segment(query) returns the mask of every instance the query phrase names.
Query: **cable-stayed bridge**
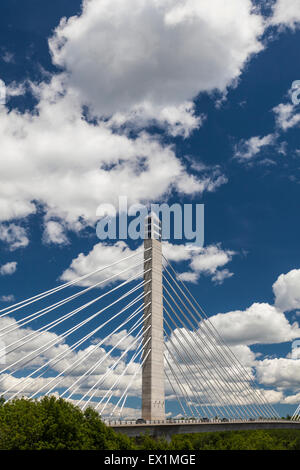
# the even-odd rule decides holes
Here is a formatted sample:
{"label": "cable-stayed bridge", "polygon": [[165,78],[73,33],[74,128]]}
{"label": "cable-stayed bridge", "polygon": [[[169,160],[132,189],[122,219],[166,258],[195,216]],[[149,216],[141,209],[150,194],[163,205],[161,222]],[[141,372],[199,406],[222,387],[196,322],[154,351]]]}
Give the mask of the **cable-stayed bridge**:
{"label": "cable-stayed bridge", "polygon": [[[292,425],[279,419],[278,413],[256,381],[252,370],[243,365],[222,337],[167,259],[163,256],[159,220],[151,214],[146,220],[144,250],[139,250],[111,264],[27,299],[0,311],[0,393],[6,401],[22,396],[32,399],[54,394],[73,402],[83,410],[90,406],[97,410],[108,424],[129,433],[148,426],[153,430],[158,427],[164,432],[171,427],[175,432],[206,430],[241,426],[256,427]],[[300,424],[300,407],[293,415],[293,426]]]}

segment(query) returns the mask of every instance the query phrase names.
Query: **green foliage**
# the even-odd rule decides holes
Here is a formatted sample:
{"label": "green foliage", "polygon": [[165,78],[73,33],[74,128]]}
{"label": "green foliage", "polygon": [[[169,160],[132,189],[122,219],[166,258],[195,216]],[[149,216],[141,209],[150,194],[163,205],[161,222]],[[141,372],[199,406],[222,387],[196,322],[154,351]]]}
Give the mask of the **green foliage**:
{"label": "green foliage", "polygon": [[75,449],[82,450],[133,449],[134,445],[128,437],[114,432],[111,428],[106,427],[97,412],[90,408],[83,413],[79,408],[64,400],[53,397],[45,397],[41,400],[15,399],[17,400],[0,405],[0,450],[71,450]]}
{"label": "green foliage", "polygon": [[167,440],[163,438],[159,439],[155,439],[150,436],[147,433],[143,435],[136,439],[137,445],[138,450],[165,450],[169,448]]}
{"label": "green foliage", "polygon": [[40,400],[17,399],[7,403],[0,396],[0,450],[103,450],[182,450],[186,451],[207,450],[300,450],[300,430],[267,430],[233,431],[174,435],[169,443],[165,438],[155,439],[147,434],[136,439],[130,438],[113,430],[105,425],[96,411],[90,408],[83,412],[77,407],[67,401],[53,397],[45,397]]}
{"label": "green foliage", "polygon": [[169,446],[169,450],[257,450],[295,450],[300,449],[300,431],[296,430],[254,430],[252,431],[233,431],[206,433],[189,434],[181,435],[174,435]]}

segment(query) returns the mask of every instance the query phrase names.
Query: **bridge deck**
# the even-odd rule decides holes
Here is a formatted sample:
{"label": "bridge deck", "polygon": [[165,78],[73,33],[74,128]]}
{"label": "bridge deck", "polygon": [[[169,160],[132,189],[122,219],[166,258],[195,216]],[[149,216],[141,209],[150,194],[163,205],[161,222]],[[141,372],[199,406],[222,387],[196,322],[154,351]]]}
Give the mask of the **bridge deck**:
{"label": "bridge deck", "polygon": [[166,437],[168,440],[172,435],[177,434],[197,433],[206,432],[229,431],[251,430],[260,429],[300,429],[300,421],[277,420],[271,421],[273,420],[261,421],[242,421],[220,422],[215,422],[177,423],[169,423],[133,424],[109,424],[116,432],[121,432],[131,437],[137,437],[146,433],[154,437]]}

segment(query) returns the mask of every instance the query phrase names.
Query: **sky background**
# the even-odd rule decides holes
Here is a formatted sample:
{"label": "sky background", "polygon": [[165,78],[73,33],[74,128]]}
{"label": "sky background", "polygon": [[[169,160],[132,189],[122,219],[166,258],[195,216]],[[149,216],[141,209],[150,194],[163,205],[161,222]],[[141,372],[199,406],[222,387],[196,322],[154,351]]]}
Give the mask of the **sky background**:
{"label": "sky background", "polygon": [[300,190],[300,105],[293,104],[291,88],[294,81],[300,79],[300,0],[282,0],[252,3],[247,0],[198,2],[191,0],[152,0],[148,4],[134,0],[129,8],[126,0],[92,0],[84,2],[84,12],[80,0],[39,1],[3,0],[0,6],[0,79],[6,84],[7,100],[0,113],[0,309],[50,288],[65,280],[71,280],[101,266],[106,259],[116,260],[133,252],[137,244],[106,246],[96,238],[96,209],[100,203],[117,203],[117,195],[128,195],[130,203],[172,202],[205,204],[205,246],[190,255],[177,247],[166,246],[166,255],[188,283],[189,288],[230,344],[238,348],[247,348],[248,365],[256,368],[259,381],[282,413],[292,412],[300,402],[300,365],[290,357],[293,340],[300,338],[300,330],[295,322],[300,320],[299,202]]}

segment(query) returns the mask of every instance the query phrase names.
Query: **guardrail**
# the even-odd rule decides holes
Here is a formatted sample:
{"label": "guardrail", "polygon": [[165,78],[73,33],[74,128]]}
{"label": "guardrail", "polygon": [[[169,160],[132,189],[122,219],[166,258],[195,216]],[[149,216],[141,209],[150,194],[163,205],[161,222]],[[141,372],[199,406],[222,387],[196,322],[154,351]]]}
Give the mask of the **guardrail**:
{"label": "guardrail", "polygon": [[155,420],[142,422],[137,422],[137,420],[103,420],[106,425],[111,426],[119,426],[142,425],[148,425],[159,424],[163,425],[174,424],[197,424],[228,423],[232,423],[269,422],[278,422],[282,420],[278,419],[273,419],[245,419],[244,420],[240,419],[233,420],[225,419],[181,419]]}

